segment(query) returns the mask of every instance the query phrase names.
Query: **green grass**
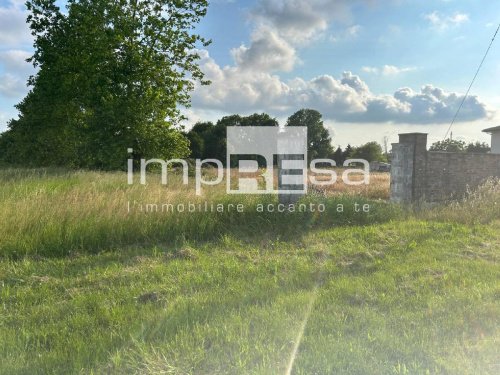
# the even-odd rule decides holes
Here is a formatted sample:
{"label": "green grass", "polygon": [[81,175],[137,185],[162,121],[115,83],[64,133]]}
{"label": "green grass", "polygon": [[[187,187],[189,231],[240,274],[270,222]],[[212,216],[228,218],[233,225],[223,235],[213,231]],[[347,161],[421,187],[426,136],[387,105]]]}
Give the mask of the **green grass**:
{"label": "green grass", "polygon": [[[277,198],[273,196],[246,196],[226,195],[225,184],[204,191],[205,195],[200,197],[195,195],[193,184],[186,188],[178,175],[170,175],[168,187],[160,185],[158,176],[149,176],[147,186],[136,184],[128,186],[125,173],[71,172],[60,170],[29,170],[9,169],[0,171],[0,223],[0,255],[18,259],[26,255],[55,256],[64,256],[74,252],[98,252],[105,249],[134,245],[153,245],[159,242],[180,243],[186,241],[203,241],[216,239],[225,234],[253,237],[256,232],[265,237],[278,235],[297,236],[312,228],[385,222],[402,214],[399,208],[380,200],[371,200],[357,196],[334,197],[327,199],[311,196],[304,200],[305,204],[322,202],[326,205],[328,214],[313,212],[297,213],[285,215],[278,213],[256,213],[257,203],[277,205]],[[133,208],[133,202],[161,204],[168,203],[205,203],[244,204],[244,212],[207,213],[203,212],[170,214],[160,212],[144,214],[135,209],[128,211],[129,203]],[[371,212],[367,214],[354,212],[354,203],[371,204]],[[338,213],[336,207],[340,204],[345,205],[345,212]]]}
{"label": "green grass", "polygon": [[[286,374],[292,352],[310,302],[312,307],[293,365],[293,374],[495,374],[499,372],[500,300],[500,217],[489,209],[498,197],[498,188],[490,186],[471,209],[469,202],[410,215],[382,202],[374,202],[372,215],[287,215],[291,230],[274,215],[204,215],[189,223],[160,215],[126,216],[114,211],[128,195],[150,199],[156,188],[127,187],[118,174],[17,171],[4,171],[5,182],[0,188],[2,232],[0,248],[4,257],[0,261],[0,374]],[[185,231],[188,225],[200,225],[206,220],[201,233]],[[171,229],[175,235],[153,235],[158,228]],[[49,221],[51,231],[34,222],[40,217]],[[185,199],[185,195],[173,190],[171,199]],[[223,199],[221,192],[213,191],[211,199]],[[464,210],[478,220],[463,220]],[[14,207],[33,208],[32,215]],[[79,198],[73,206],[67,204],[71,196]],[[242,223],[249,223],[251,230],[242,229]],[[101,227],[118,232],[106,234]],[[78,227],[78,218],[88,222]],[[81,212],[92,201],[93,206]]]}

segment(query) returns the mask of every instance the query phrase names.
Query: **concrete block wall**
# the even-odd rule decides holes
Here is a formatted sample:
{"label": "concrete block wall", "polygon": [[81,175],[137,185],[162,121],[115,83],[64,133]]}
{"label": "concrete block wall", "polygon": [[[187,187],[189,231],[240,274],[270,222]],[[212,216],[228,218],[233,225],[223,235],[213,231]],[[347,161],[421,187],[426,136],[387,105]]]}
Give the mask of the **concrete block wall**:
{"label": "concrete block wall", "polygon": [[413,163],[414,145],[412,144],[398,143],[392,145],[391,181],[391,200],[392,200],[398,203],[408,203],[412,201],[413,197]]}
{"label": "concrete block wall", "polygon": [[421,201],[432,202],[440,202],[463,197],[467,190],[475,188],[491,177],[500,177],[500,154],[459,153],[437,152],[427,152],[427,134],[423,133],[400,134],[399,143],[393,144],[393,161],[391,175],[391,200],[402,203],[412,203]]}

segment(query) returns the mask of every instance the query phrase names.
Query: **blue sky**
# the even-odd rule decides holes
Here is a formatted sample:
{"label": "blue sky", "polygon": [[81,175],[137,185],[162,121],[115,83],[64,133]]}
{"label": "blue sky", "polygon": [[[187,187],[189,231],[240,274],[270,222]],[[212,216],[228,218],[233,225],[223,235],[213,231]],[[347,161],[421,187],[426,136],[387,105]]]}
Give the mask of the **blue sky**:
{"label": "blue sky", "polygon": [[[431,142],[442,138],[500,21],[500,3],[489,0],[387,0],[330,1],[324,0],[212,0],[206,17],[198,27],[199,33],[213,40],[213,44],[200,52],[202,67],[214,84],[206,88],[198,88],[193,94],[193,107],[185,112],[189,118],[187,126],[199,120],[214,120],[226,114],[239,113],[268,112],[283,122],[294,112],[304,106],[321,110],[336,145],[357,144],[372,140],[380,141],[385,136],[396,142],[398,132],[419,131],[428,132]],[[16,115],[13,107],[26,93],[24,82],[32,70],[21,60],[29,55],[31,42],[25,23],[22,1],[0,0],[0,130],[4,129],[7,119]],[[487,141],[488,137],[480,132],[484,128],[500,124],[500,46],[499,36],[475,84],[453,131],[456,138]]]}

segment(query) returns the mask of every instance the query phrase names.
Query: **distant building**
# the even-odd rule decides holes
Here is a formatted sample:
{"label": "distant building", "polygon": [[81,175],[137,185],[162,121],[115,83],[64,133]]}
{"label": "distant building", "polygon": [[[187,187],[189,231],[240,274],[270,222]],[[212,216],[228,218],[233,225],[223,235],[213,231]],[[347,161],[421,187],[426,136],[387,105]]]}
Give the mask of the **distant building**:
{"label": "distant building", "polygon": [[496,126],[498,127],[494,127],[483,130],[483,132],[491,134],[491,153],[496,154],[500,154],[500,126]]}

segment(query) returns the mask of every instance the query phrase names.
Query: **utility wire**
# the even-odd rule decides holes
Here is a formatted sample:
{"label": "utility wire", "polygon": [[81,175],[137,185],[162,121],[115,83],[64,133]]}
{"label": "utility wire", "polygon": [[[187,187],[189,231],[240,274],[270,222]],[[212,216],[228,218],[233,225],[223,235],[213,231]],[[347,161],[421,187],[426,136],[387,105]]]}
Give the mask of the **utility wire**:
{"label": "utility wire", "polygon": [[491,48],[493,44],[500,29],[500,24],[499,24],[486,52],[473,78],[463,99],[462,100],[460,105],[448,129],[444,138],[445,141],[452,128],[459,114],[459,113],[463,106],[474,83]]}

